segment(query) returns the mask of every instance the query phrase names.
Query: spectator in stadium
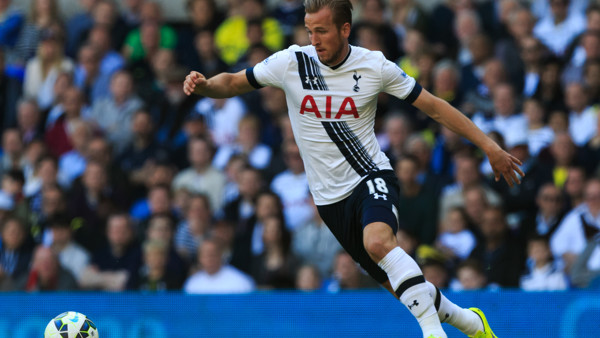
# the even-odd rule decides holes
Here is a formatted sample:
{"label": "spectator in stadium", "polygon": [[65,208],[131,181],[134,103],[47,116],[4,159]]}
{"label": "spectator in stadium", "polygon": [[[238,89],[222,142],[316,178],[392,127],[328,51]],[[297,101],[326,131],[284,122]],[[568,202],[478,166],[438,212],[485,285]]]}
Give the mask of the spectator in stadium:
{"label": "spectator in stadium", "polygon": [[174,243],[176,250],[181,257],[188,262],[194,262],[197,257],[198,248],[202,245],[203,240],[208,237],[212,230],[214,220],[211,210],[209,196],[202,194],[192,194],[189,200],[189,203],[185,212],[185,217],[177,226],[174,239]]}
{"label": "spectator in stadium", "polygon": [[479,118],[492,119],[494,114],[494,103],[493,96],[495,89],[498,85],[506,82],[506,71],[502,62],[498,59],[489,59],[482,67],[481,83],[475,88],[465,93],[463,108],[465,113],[471,115],[476,115],[472,118]]}
{"label": "spectator in stadium", "polygon": [[140,11],[142,4],[147,0],[125,0],[122,7],[120,12],[125,23],[129,30],[140,25],[140,21],[141,23]]}
{"label": "spectator in stadium", "polygon": [[133,226],[128,215],[116,213],[111,215],[108,220],[106,226],[106,236],[108,240],[108,245],[104,248],[95,252],[92,256],[91,263],[81,276],[80,284],[83,288],[110,291],[123,291],[129,278],[137,273],[141,264],[141,255],[139,247],[136,243]]}
{"label": "spectator in stadium", "polygon": [[76,280],[80,280],[82,275],[89,264],[91,258],[89,252],[73,240],[73,233],[71,227],[71,220],[64,215],[57,215],[50,220],[48,225],[51,233],[52,243],[50,247],[57,256],[62,267],[63,268],[71,273]]}
{"label": "spectator in stadium", "polygon": [[71,144],[73,145],[73,149],[61,155],[58,162],[58,181],[61,186],[65,188],[70,188],[74,180],[80,177],[86,169],[87,160],[86,159],[88,144],[93,132],[90,125],[86,122],[82,120],[76,120],[71,123],[71,127],[68,134]]}
{"label": "spectator in stadium", "polygon": [[169,247],[164,240],[155,239],[145,241],[142,246],[143,252],[143,262],[138,274],[135,279],[132,278],[128,283],[128,289],[135,290],[157,292],[180,290],[182,286],[182,282],[178,276],[171,274],[167,267]]}
{"label": "spectator in stadium", "polygon": [[262,241],[264,250],[259,255],[252,257],[252,276],[256,282],[258,288],[265,289],[290,289],[294,288],[295,282],[295,275],[300,263],[298,259],[291,251],[291,235],[284,222],[282,217],[274,216],[268,216],[263,221]]}
{"label": "spectator in stadium", "polygon": [[484,239],[473,250],[470,257],[476,259],[488,267],[485,271],[489,283],[496,283],[503,287],[517,287],[519,284],[519,278],[523,271],[525,263],[525,255],[522,243],[510,233],[504,212],[499,207],[490,207],[484,211],[482,224],[478,224]]}
{"label": "spectator in stadium", "polygon": [[89,141],[86,151],[86,159],[89,161],[94,161],[99,163],[106,168],[106,172],[108,177],[108,181],[110,186],[119,188],[120,192],[128,204],[132,194],[130,191],[131,184],[127,176],[113,160],[112,154],[112,150],[107,140],[102,136],[93,136]]}
{"label": "spectator in stadium", "polygon": [[126,71],[121,70],[114,73],[111,78],[110,87],[111,96],[98,100],[93,103],[90,118],[105,134],[112,146],[116,155],[120,154],[131,141],[132,136],[130,131],[131,121],[134,113],[142,107],[143,101],[134,93],[132,74]]}
{"label": "spectator in stadium", "polygon": [[173,50],[177,42],[177,35],[174,29],[164,24],[163,11],[160,4],[156,2],[145,2],[141,5],[140,14],[141,23],[140,27],[133,30],[127,35],[123,48],[122,53],[130,63],[142,60],[151,60],[157,50],[162,49],[168,49]]}
{"label": "spectator in stadium", "polygon": [[583,72],[585,63],[589,60],[599,59],[600,55],[600,32],[596,31],[592,31],[588,29],[578,38],[578,42],[574,48],[572,55],[569,60],[567,60],[562,76],[563,84],[567,85],[570,83],[575,82],[579,83],[583,82]]}
{"label": "spectator in stadium", "polygon": [[589,93],[590,101],[594,106],[600,103],[600,59],[594,59],[592,60],[587,60],[583,67],[583,77],[582,81]]}
{"label": "spectator in stadium", "polygon": [[413,131],[412,122],[409,117],[405,114],[393,111],[387,113],[387,115],[385,119],[383,128],[385,134],[379,137],[382,149],[390,160],[390,163],[395,164],[399,158],[401,158],[406,152],[405,146],[406,142]]}
{"label": "spectator in stadium", "polygon": [[437,197],[442,187],[446,182],[446,179],[435,173],[431,167],[432,151],[431,143],[427,140],[425,135],[415,133],[409,137],[406,143],[407,154],[414,157],[417,161],[417,181],[427,189],[432,189]]}
{"label": "spectator in stadium", "polygon": [[554,233],[565,215],[564,198],[562,191],[556,187],[553,183],[549,182],[541,186],[538,190],[535,201],[537,212],[530,211],[528,216],[522,221],[519,227],[520,235],[528,239],[531,238],[544,236],[549,239]]}
{"label": "spectator in stadium", "polygon": [[64,192],[61,189],[57,184],[49,184],[41,189],[41,205],[39,208],[33,205],[28,208],[24,208],[17,212],[18,217],[30,226],[30,232],[34,242],[38,244],[41,243],[47,246],[51,244],[51,236],[48,224],[49,220],[53,218],[57,215],[65,213],[67,205]]}
{"label": "spectator in stadium", "polygon": [[459,65],[462,66],[472,65],[473,55],[470,50],[469,45],[476,36],[482,33],[481,23],[481,19],[477,12],[473,9],[465,9],[457,13],[454,23],[454,30],[459,42],[458,54],[456,58]]}
{"label": "spectator in stadium", "polygon": [[73,291],[78,289],[77,283],[73,275],[62,267],[56,254],[50,248],[39,246],[35,249],[29,274],[24,276],[15,282],[17,289],[30,292],[43,291]]}
{"label": "spectator in stadium", "polygon": [[219,99],[207,98],[200,99],[194,108],[194,113],[202,115],[204,118],[210,131],[212,141],[216,147],[227,146],[233,145],[238,137],[238,126],[241,120],[247,112],[247,108],[243,100],[238,97]]}
{"label": "spectator in stadium", "polygon": [[23,66],[30,59],[35,56],[38,45],[40,40],[40,36],[43,30],[49,27],[53,24],[62,23],[59,3],[55,0],[36,0],[30,2],[28,17],[19,33],[15,48],[18,59],[17,63]]}
{"label": "spectator in stadium", "polygon": [[25,182],[25,178],[22,170],[17,169],[13,169],[4,173],[2,177],[1,187],[1,191],[9,196],[14,201],[15,205],[19,205],[24,199],[23,191],[23,187]]}
{"label": "spectator in stadium", "polygon": [[584,159],[584,164],[586,168],[587,174],[600,175],[600,119],[597,119],[596,132],[592,138],[585,145],[582,150],[582,159]]}
{"label": "spectator in stadium", "polygon": [[480,127],[484,132],[497,131],[506,139],[509,133],[513,132],[522,133],[526,133],[527,129],[527,120],[522,114],[518,113],[518,104],[513,86],[508,83],[497,84],[493,89],[492,94],[494,114],[491,118],[481,114],[476,114],[473,118],[474,123]]}
{"label": "spectator in stadium", "polygon": [[549,0],[550,5],[551,15],[544,17],[539,20],[534,28],[534,35],[538,38],[556,55],[560,57],[564,55],[566,49],[571,41],[585,29],[586,21],[582,14],[577,15],[574,13],[570,16],[569,9],[570,0]]}
{"label": "spectator in stadium", "polygon": [[35,169],[37,162],[41,157],[47,153],[44,142],[40,139],[36,139],[27,145],[25,149],[24,160],[25,164],[22,170],[25,178],[25,185],[23,188],[23,194],[25,197],[29,197],[28,191],[25,190],[25,186],[29,185],[34,175]]}
{"label": "spectator in stadium", "polygon": [[486,63],[492,59],[493,55],[493,43],[487,35],[482,33],[474,35],[471,39],[468,40],[468,48],[471,55],[472,55],[471,60],[461,67],[460,81],[460,92],[467,93],[474,91],[479,91],[479,94],[488,94],[494,88],[487,88],[485,85],[481,86],[483,83],[483,76]]}
{"label": "spectator in stadium", "polygon": [[[385,13],[389,11],[388,4],[386,1],[378,0],[368,0],[362,2],[361,14],[357,21],[353,25],[353,30],[349,38],[350,43],[355,43],[357,39],[359,31],[365,26],[371,26],[374,30],[375,34],[379,37],[383,48],[377,50],[382,51],[388,60],[397,60],[401,55],[399,39],[391,25]],[[356,35],[352,34],[356,31]]]}
{"label": "spectator in stadium", "polygon": [[520,59],[522,60],[524,73],[519,82],[522,82],[523,89],[522,94],[528,98],[533,96],[537,92],[541,79],[542,65],[542,60],[545,52],[544,47],[539,40],[532,36],[527,36],[522,38],[519,42]]}
{"label": "spectator in stadium", "polygon": [[283,31],[284,35],[288,41],[292,37],[294,28],[295,26],[304,24],[304,6],[303,1],[297,0],[286,0],[277,4],[273,11],[273,17],[277,19]]}
{"label": "spectator in stadium", "polygon": [[295,289],[307,292],[319,290],[321,288],[322,280],[319,270],[315,265],[305,264],[300,267],[296,274]]}
{"label": "spectator in stadium", "polygon": [[533,28],[535,24],[535,19],[530,10],[526,7],[520,7],[508,13],[506,27],[508,35],[495,43],[495,56],[501,60],[508,74],[507,79],[515,85],[515,90],[528,96],[524,90],[524,86],[525,64],[521,54],[521,47],[525,40],[532,38]]}
{"label": "spectator in stadium", "polygon": [[415,234],[419,243],[426,244],[432,244],[435,239],[437,231],[437,215],[436,213],[438,200],[432,191],[423,186],[418,180],[417,176],[418,172],[418,161],[414,156],[406,155],[401,158],[397,161],[395,171],[399,181],[400,186],[400,190],[398,215],[399,223],[404,225],[409,231]]}
{"label": "spectator in stadium", "polygon": [[46,131],[44,135],[44,140],[50,153],[58,158],[65,153],[73,149],[73,145],[69,137],[69,133],[73,129],[73,125],[79,121],[83,111],[85,102],[83,94],[80,90],[73,86],[66,89],[63,95],[61,103],[61,109],[57,112],[59,116],[54,121],[54,122],[46,127]]}
{"label": "spectator in stadium", "polygon": [[547,111],[540,101],[529,97],[523,104],[523,114],[527,120],[528,126],[527,137],[530,156],[537,157],[541,150],[549,146],[554,141],[554,131],[549,127],[545,121],[547,118]]}
{"label": "spectator in stadium", "polygon": [[75,57],[84,33],[93,26],[94,22],[93,23],[92,11],[94,7],[100,0],[79,0],[78,5],[80,6],[81,10],[77,12],[67,21],[66,28],[66,52],[68,56]]}
{"label": "spectator in stadium", "polygon": [[250,46],[247,34],[247,23],[253,20],[260,20],[263,33],[263,43],[271,50],[279,50],[283,47],[284,39],[284,35],[277,20],[266,15],[265,4],[263,0],[242,0],[239,4],[239,8],[230,8],[233,10],[237,9],[240,11],[229,17],[219,25],[215,33],[215,41],[223,60],[229,65],[234,65]]}
{"label": "spectator in stadium", "polygon": [[461,261],[467,259],[477,244],[477,239],[469,227],[466,213],[463,208],[456,207],[450,209],[445,220],[442,221],[440,225],[440,230],[436,240],[436,248],[446,255],[446,257],[456,261]]}
{"label": "spectator in stadium", "polygon": [[[469,207],[466,202],[465,198],[465,194],[467,190],[473,187],[480,187],[483,191],[485,195],[485,199],[490,205],[497,206],[503,202],[500,195],[486,185],[483,180],[479,171],[479,162],[473,155],[461,155],[456,157],[455,162],[456,167],[455,174],[455,183],[447,186],[443,190],[440,199],[438,219],[441,221],[445,219],[447,215],[447,211],[452,207]],[[466,213],[470,214],[468,208]]]}
{"label": "spectator in stadium", "polygon": [[[10,53],[15,46],[20,32],[25,22],[25,18],[22,12],[17,7],[12,4],[12,0],[5,0],[0,3],[0,45],[1,49],[6,50]],[[10,59],[8,63],[11,63]]]}
{"label": "spectator in stadium", "polygon": [[112,74],[111,72],[103,72],[101,68],[101,58],[100,51],[94,46],[90,44],[85,44],[78,50],[77,65],[74,74],[74,83],[85,95],[88,102],[94,102],[110,95],[110,81]]}
{"label": "spectator in stadium", "polygon": [[340,244],[321,218],[317,210],[311,195],[308,196],[313,213],[313,218],[295,230],[292,235],[292,251],[303,263],[313,265],[318,271],[320,276],[330,276],[336,254],[341,250]]}
{"label": "spectator in stadium", "polygon": [[439,289],[445,289],[448,287],[449,279],[449,272],[445,261],[429,258],[421,261],[419,265],[422,271],[425,278]]}
{"label": "spectator in stadium", "polygon": [[[175,214],[173,206],[173,196],[169,185],[159,177],[159,181],[155,182],[156,178],[149,178],[147,183],[148,187],[148,192],[146,197],[144,200],[138,201],[131,207],[130,214],[134,221],[138,222],[143,229],[145,229],[150,219],[155,215],[170,214],[176,221],[179,216]],[[161,170],[160,166],[157,166],[153,171],[153,176],[163,176],[163,174],[157,171]]]}
{"label": "spectator in stadium", "polygon": [[148,171],[147,167],[157,162],[167,162],[169,157],[168,151],[161,146],[154,138],[154,124],[152,117],[148,111],[144,109],[139,109],[132,116],[130,128],[132,136],[132,141],[123,151],[123,152],[115,161],[123,172],[127,173],[130,182],[139,185],[143,184],[146,175]]}
{"label": "spectator in stadium", "polygon": [[555,185],[562,188],[564,185],[567,178],[567,171],[569,167],[577,164],[578,156],[577,155],[578,150],[571,138],[568,132],[564,131],[556,133],[553,142],[547,149],[547,151],[543,150],[539,155],[540,161],[544,163],[552,168]]}
{"label": "spectator in stadium", "polygon": [[80,182],[71,189],[67,207],[72,217],[80,218],[81,223],[75,233],[75,239],[83,246],[92,252],[100,248],[103,244],[104,225],[109,216],[119,208],[124,205],[124,199],[120,192],[119,187],[113,187],[109,185],[106,168],[97,162],[89,161],[87,164]]}
{"label": "spectator in stadium", "polygon": [[187,277],[188,265],[177,252],[174,242],[175,225],[175,221],[169,214],[158,214],[152,216],[148,222],[147,229],[145,233],[145,241],[154,241],[159,240],[164,242],[166,246],[167,252],[166,272],[172,277],[175,282],[182,284]]}
{"label": "spectator in stadium", "polygon": [[226,167],[224,172],[226,176],[226,182],[224,191],[224,195],[223,204],[227,205],[234,200],[239,197],[239,189],[240,175],[244,168],[249,166],[245,158],[242,155],[238,154],[232,156],[229,160]]}
{"label": "spectator in stadium", "polygon": [[337,253],[334,261],[333,272],[330,278],[325,280],[323,288],[328,292],[335,293],[345,290],[353,290],[367,288],[378,288],[379,286],[363,272],[348,253],[342,250]]}
{"label": "spectator in stadium", "polygon": [[[2,223],[0,241],[0,289],[5,288],[10,288],[14,282],[26,275],[27,275],[32,254],[30,249],[27,245],[27,235],[26,224],[15,218],[8,217]],[[4,207],[9,200],[4,199]]]}
{"label": "spectator in stadium", "polygon": [[54,101],[54,96],[53,87],[59,73],[63,71],[68,71],[70,72],[74,70],[74,62],[63,54],[64,33],[59,24],[55,23],[43,31],[40,36],[40,44],[36,56],[28,61],[25,71],[25,77],[23,85],[23,93],[25,98],[36,99],[41,110],[49,108]]}
{"label": "spectator in stadium", "polygon": [[26,183],[23,188],[23,192],[28,202],[28,207],[37,211],[38,213],[41,207],[42,191],[43,187],[57,184],[58,164],[55,158],[50,155],[41,154],[35,162],[33,171],[30,177],[26,179]]}
{"label": "spectator in stadium", "polygon": [[1,161],[0,164],[0,175],[10,170],[23,168],[24,164],[24,146],[21,133],[18,128],[6,128],[2,135],[2,153],[0,156]]}
{"label": "spectator in stadium", "polygon": [[413,30],[419,31],[424,36],[427,32],[429,15],[420,5],[419,1],[409,0],[395,0],[390,2],[390,7],[392,14],[392,20],[391,24],[399,38],[404,42],[407,38],[408,31]]}
{"label": "spectator in stadium", "polygon": [[588,240],[585,248],[581,254],[577,257],[570,274],[573,285],[582,288],[588,287],[597,288],[600,274],[600,262],[596,258],[599,254],[599,249],[600,237],[597,233],[593,238]]}
{"label": "spectator in stadium", "polygon": [[566,290],[568,287],[568,279],[560,267],[557,266],[553,260],[548,241],[548,237],[533,237],[527,241],[527,250],[528,254],[527,263],[527,272],[520,278],[520,288],[526,291],[549,291]]}
{"label": "spectator in stadium", "polygon": [[[433,69],[433,83],[432,92],[436,95],[445,100],[455,107],[460,107],[464,99],[464,94],[459,87],[460,83],[460,74],[459,70],[453,62],[449,60],[444,60],[437,63]],[[430,123],[421,112],[418,116],[420,124],[426,123]]]}
{"label": "spectator in stadium", "polygon": [[404,55],[398,59],[397,63],[399,67],[403,69],[406,73],[408,75],[418,79],[420,77],[418,65],[419,57],[421,54],[422,50],[428,46],[424,34],[418,30],[414,29],[410,29],[402,32],[403,37],[402,40],[402,48]]}
{"label": "spectator in stadium", "polygon": [[41,113],[37,104],[35,101],[30,99],[31,100],[23,100],[18,103],[17,110],[17,125],[22,137],[22,143],[26,146],[32,141],[41,137]]}
{"label": "spectator in stadium", "polygon": [[198,251],[198,260],[202,270],[195,273],[188,278],[185,283],[183,289],[187,294],[196,294],[247,293],[255,290],[255,284],[252,278],[239,270],[223,262],[223,248],[221,243],[215,239],[206,239]]}
{"label": "spectator in stadium", "polygon": [[488,286],[487,278],[484,272],[484,268],[480,262],[474,259],[467,259],[459,264],[456,270],[456,275],[457,279],[455,283],[454,281],[451,286],[454,291],[471,290],[482,290]]}
{"label": "spectator in stadium", "polygon": [[[221,146],[217,151],[213,160],[213,165],[218,169],[223,169],[232,155],[237,154],[242,154],[247,157],[249,163],[254,167],[261,170],[266,168],[270,163],[272,155],[272,150],[266,145],[260,142],[260,121],[255,115],[246,115],[239,121],[238,128],[238,135],[234,144]],[[254,0],[244,0],[247,1],[256,1]]]}
{"label": "spectator in stadium", "polygon": [[581,83],[569,83],[565,90],[565,101],[566,105],[569,110],[569,132],[573,141],[576,146],[583,146],[596,134],[597,120],[597,109],[589,105],[589,98],[585,88]]}
{"label": "spectator in stadium", "polygon": [[188,158],[191,165],[190,167],[180,172],[174,179],[172,185],[172,190],[177,190],[184,187],[193,193],[199,193],[206,194],[210,199],[210,204],[214,213],[222,208],[223,195],[226,182],[226,177],[211,164],[213,157],[213,151],[211,143],[207,139],[199,138],[191,138],[188,143]]}
{"label": "spectator in stadium", "polygon": [[533,97],[541,101],[546,108],[550,110],[561,109],[565,108],[564,93],[560,79],[562,71],[563,63],[559,58],[550,56],[543,59],[541,63],[541,67],[538,84],[533,95]]}
{"label": "spectator in stadium", "polygon": [[287,228],[291,231],[295,230],[312,219],[315,211],[309,202],[310,194],[303,162],[298,147],[294,141],[288,140],[283,143],[282,147],[285,165],[287,169],[275,176],[271,182],[271,190],[280,196],[282,201],[284,214]]}
{"label": "spectator in stadium", "polygon": [[[222,14],[217,6],[215,0],[187,0],[184,3],[189,19],[178,28],[177,32],[178,40],[177,38],[176,53],[181,63],[190,69],[196,69],[199,65],[197,52],[198,52],[197,44],[200,33],[204,33],[207,38],[210,37],[211,42],[214,46],[213,39],[214,32],[218,26],[224,19]],[[195,45],[188,43],[195,40]]]}
{"label": "spectator in stadium", "polygon": [[502,186],[490,179],[490,186],[501,195],[505,212],[506,212],[512,227],[526,217],[528,212],[535,209],[535,197],[540,187],[545,183],[553,181],[552,172],[548,166],[539,163],[538,159],[531,156],[528,149],[528,141],[526,133],[519,129],[509,129],[505,139],[507,151],[523,163],[522,169],[525,175],[522,179],[523,184],[516,187],[509,188]]}
{"label": "spectator in stadium", "polygon": [[281,219],[281,223],[284,224],[283,207],[280,198],[273,192],[267,190],[256,193],[255,202],[255,207],[253,215],[237,227],[231,264],[243,271],[251,272],[253,256],[257,256],[264,252],[265,248],[263,240],[264,226],[268,217],[277,217]]}
{"label": "spectator in stadium", "polygon": [[95,25],[88,34],[87,43],[95,48],[99,55],[100,63],[100,73],[110,76],[116,71],[122,69],[125,65],[125,61],[121,55],[117,52],[112,43],[112,39],[108,27],[101,25]]}
{"label": "spectator in stadium", "polygon": [[89,30],[96,26],[101,26],[105,27],[109,30],[111,38],[112,48],[115,50],[121,50],[127,35],[130,29],[125,23],[119,11],[118,5],[114,2],[110,0],[100,0],[94,5],[92,14],[93,22],[86,30],[78,43],[77,48],[83,43],[89,35]]}
{"label": "spectator in stadium", "polygon": [[[600,230],[600,181],[596,178],[592,178],[585,183],[584,198],[584,202],[578,206],[574,207],[564,218],[550,239],[550,245],[553,255],[564,268],[565,272],[570,272],[573,265],[578,257],[584,250],[588,241],[592,239]],[[587,266],[600,266],[600,261],[590,261]]]}
{"label": "spectator in stadium", "polygon": [[440,126],[440,131],[435,140],[432,151],[431,166],[433,173],[441,177],[442,181],[452,180],[455,170],[455,165],[453,159],[454,155],[462,152],[468,149],[468,145],[463,138],[449,129],[443,126]]}
{"label": "spectator in stadium", "polygon": [[570,210],[575,208],[579,206],[584,203],[584,190],[587,178],[586,172],[583,167],[578,166],[574,165],[567,168],[566,171],[566,180],[564,184],[563,188],[566,198],[566,210]]}

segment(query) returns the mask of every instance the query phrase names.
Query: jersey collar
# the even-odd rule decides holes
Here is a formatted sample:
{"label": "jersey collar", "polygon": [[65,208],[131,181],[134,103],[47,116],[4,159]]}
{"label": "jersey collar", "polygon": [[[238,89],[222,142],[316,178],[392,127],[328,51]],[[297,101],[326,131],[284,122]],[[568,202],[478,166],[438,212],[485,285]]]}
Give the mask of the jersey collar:
{"label": "jersey collar", "polygon": [[339,68],[346,62],[350,55],[352,50],[350,43],[349,46],[348,44],[349,50],[346,56],[341,62],[334,66],[328,66],[330,69],[335,70]]}

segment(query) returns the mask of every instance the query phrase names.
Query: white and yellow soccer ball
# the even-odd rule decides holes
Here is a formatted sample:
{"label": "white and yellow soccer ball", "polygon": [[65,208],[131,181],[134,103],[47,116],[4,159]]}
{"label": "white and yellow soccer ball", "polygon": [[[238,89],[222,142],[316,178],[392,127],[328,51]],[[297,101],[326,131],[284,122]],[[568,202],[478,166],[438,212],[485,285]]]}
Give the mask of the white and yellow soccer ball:
{"label": "white and yellow soccer ball", "polygon": [[88,318],[84,314],[72,311],[65,312],[57,316],[50,321],[46,327],[44,334],[44,338],[99,338],[98,330],[95,324]]}

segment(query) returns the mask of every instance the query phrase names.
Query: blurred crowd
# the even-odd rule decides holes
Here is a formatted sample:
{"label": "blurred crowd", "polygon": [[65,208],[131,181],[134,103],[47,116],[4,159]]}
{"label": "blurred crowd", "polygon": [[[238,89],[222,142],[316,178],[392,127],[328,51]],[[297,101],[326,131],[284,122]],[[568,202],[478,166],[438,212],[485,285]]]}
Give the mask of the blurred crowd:
{"label": "blurred crowd", "polygon": [[[82,12],[63,18],[57,0],[32,0],[29,9],[18,8],[11,0],[0,0],[0,129],[2,136],[0,163],[0,290],[144,290],[148,291],[181,290],[190,293],[232,293],[264,289],[339,290],[378,287],[340,246],[319,217],[308,189],[304,167],[292,133],[284,93],[272,87],[225,100],[183,95],[182,81],[191,69],[209,76],[225,71],[238,71],[254,65],[290,44],[309,45],[303,22],[304,12],[301,0],[188,0],[183,4],[189,17],[185,21],[167,22],[160,4],[147,0],[80,0]],[[522,184],[511,188],[503,180],[497,181],[484,155],[468,142],[399,99],[382,94],[379,98],[375,128],[381,147],[393,163],[401,189],[399,244],[419,262],[426,278],[440,288],[456,290],[519,288],[526,290],[559,290],[600,286],[600,141],[598,111],[600,100],[600,0],[501,0],[495,1],[445,0],[425,11],[416,0],[355,0],[351,44],[381,51],[429,91],[453,104],[523,164]]]}

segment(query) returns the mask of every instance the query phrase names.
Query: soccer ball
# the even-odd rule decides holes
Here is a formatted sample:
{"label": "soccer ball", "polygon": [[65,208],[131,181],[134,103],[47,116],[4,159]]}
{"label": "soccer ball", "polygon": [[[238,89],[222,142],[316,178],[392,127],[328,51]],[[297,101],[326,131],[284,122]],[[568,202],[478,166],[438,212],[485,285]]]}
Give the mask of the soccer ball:
{"label": "soccer ball", "polygon": [[52,319],[45,328],[44,338],[84,338],[88,337],[95,338],[99,338],[98,330],[95,324],[88,318],[84,314],[72,311],[68,311],[61,314]]}

